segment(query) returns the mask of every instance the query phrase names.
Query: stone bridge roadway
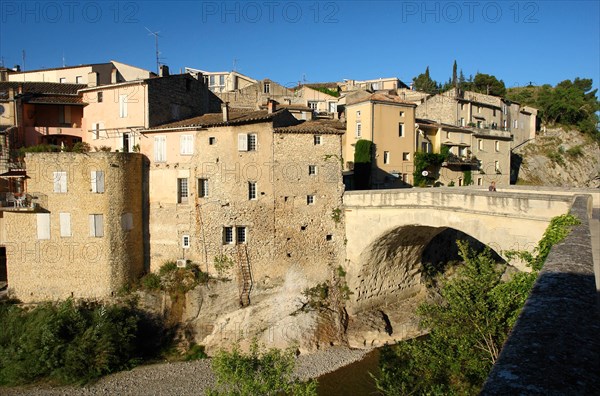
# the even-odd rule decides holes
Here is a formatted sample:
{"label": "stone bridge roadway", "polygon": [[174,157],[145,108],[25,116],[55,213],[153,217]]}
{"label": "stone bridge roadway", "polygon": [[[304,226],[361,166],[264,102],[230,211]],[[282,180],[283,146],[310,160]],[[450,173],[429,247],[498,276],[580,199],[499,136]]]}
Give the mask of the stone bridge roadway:
{"label": "stone bridge roadway", "polygon": [[[530,192],[491,192],[470,188],[431,188],[427,189],[374,190],[346,192],[344,196],[346,235],[346,264],[348,285],[354,293],[348,308],[350,314],[376,307],[391,299],[396,300],[416,294],[420,289],[421,260],[424,249],[435,236],[448,229],[453,229],[462,232],[488,246],[501,256],[507,250],[533,250],[553,217],[568,213],[577,192],[567,193],[554,191],[538,193]],[[522,263],[511,263],[523,270]],[[591,215],[592,207],[587,208]]]}

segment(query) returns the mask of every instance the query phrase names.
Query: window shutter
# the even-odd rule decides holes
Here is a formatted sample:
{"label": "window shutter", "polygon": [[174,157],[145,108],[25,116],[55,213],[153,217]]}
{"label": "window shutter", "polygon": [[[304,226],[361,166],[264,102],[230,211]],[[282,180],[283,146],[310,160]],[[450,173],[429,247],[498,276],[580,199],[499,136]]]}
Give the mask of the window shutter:
{"label": "window shutter", "polygon": [[71,231],[71,218],[70,213],[59,213],[60,227],[60,236],[63,237],[68,237],[72,236]]}
{"label": "window shutter", "polygon": [[98,237],[102,237],[103,235],[103,215],[95,215],[95,230],[96,234],[94,234]]}
{"label": "window shutter", "polygon": [[247,134],[238,134],[238,151],[248,151],[248,143]]}
{"label": "window shutter", "polygon": [[93,215],[89,215],[90,237],[91,236],[95,236],[95,215],[91,214]]}
{"label": "window shutter", "polygon": [[37,240],[46,240],[50,239],[50,213],[37,213]]}
{"label": "window shutter", "polygon": [[97,192],[99,193],[103,193],[104,191],[104,179],[105,179],[103,171],[96,171],[96,184]]}
{"label": "window shutter", "polygon": [[158,162],[162,162],[166,161],[166,140],[165,136],[155,136],[154,145],[155,157],[155,161]]}
{"label": "window shutter", "polygon": [[59,172],[53,172],[53,180],[54,186],[53,191],[59,193],[66,193],[67,191],[67,172],[61,171]]}

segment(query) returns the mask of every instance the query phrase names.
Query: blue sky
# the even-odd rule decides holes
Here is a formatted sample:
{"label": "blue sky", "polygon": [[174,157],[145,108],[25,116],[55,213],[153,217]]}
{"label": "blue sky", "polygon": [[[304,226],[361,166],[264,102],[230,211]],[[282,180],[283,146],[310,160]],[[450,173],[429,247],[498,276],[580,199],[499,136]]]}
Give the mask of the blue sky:
{"label": "blue sky", "polygon": [[478,72],[492,74],[502,79],[508,87],[556,82],[577,77],[593,78],[595,88],[600,78],[600,1],[388,1],[374,2],[352,1],[257,1],[251,2],[193,1],[96,1],[76,0],[27,2],[2,0],[0,4],[0,56],[7,67],[23,63],[22,53],[25,49],[25,70],[63,66],[63,60],[67,66],[116,60],[152,70],[156,69],[154,39],[147,30],[158,31],[161,59],[174,73],[187,66],[212,71],[232,70],[234,66],[240,72],[259,79],[267,77],[288,86],[303,80],[307,82],[336,81],[343,79],[367,79],[396,76],[407,83],[429,66],[433,79],[444,81],[450,77],[454,59],[467,77]]}

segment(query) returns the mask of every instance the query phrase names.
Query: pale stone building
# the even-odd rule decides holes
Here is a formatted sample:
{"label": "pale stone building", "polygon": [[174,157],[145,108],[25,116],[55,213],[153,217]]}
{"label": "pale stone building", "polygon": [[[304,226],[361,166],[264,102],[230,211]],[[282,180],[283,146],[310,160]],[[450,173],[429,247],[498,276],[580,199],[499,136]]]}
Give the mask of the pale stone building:
{"label": "pale stone building", "polygon": [[25,159],[27,167],[29,200],[18,206],[0,208],[0,247],[6,254],[8,289],[9,295],[25,302],[65,299],[69,297],[82,298],[107,298],[118,292],[123,285],[139,277],[144,269],[143,174],[143,162],[141,154],[111,153],[98,152],[85,154],[69,153],[28,153]]}
{"label": "pale stone building", "polygon": [[235,71],[225,72],[212,72],[186,67],[185,72],[193,75],[202,77],[209,90],[214,93],[233,92],[244,88],[256,83],[257,80]]}
{"label": "pale stone building", "polygon": [[371,93],[364,91],[360,91],[355,96],[346,96],[346,132],[343,138],[344,171],[352,171],[354,164],[354,146],[358,140],[363,139],[373,141],[374,147],[371,174],[371,185],[375,188],[383,188],[406,187],[413,183],[413,164],[414,154],[417,149],[417,143],[415,133],[415,104],[401,100],[399,97],[380,93]]}
{"label": "pale stone building", "polygon": [[142,151],[150,159],[149,186],[150,261],[152,270],[158,269],[166,260],[189,259],[200,264],[201,268],[215,276],[215,258],[226,257],[234,264],[228,273],[240,282],[240,296],[242,304],[247,304],[249,289],[280,285],[289,269],[299,271],[312,282],[322,282],[328,275],[328,264],[335,265],[343,253],[343,231],[340,221],[343,186],[341,182],[341,136],[344,131],[337,122],[317,121],[300,123],[285,109],[277,111],[272,104],[269,111],[235,111],[224,106],[223,114],[211,114],[143,130]]}

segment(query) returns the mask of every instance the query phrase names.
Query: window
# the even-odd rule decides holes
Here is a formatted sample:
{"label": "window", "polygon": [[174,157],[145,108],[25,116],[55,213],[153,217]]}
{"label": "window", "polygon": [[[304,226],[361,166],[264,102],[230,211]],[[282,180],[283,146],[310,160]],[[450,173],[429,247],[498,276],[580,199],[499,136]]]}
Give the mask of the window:
{"label": "window", "polygon": [[119,117],[122,118],[126,118],[128,114],[127,101],[127,95],[119,95]]}
{"label": "window", "polygon": [[483,145],[483,141],[484,140],[480,139],[478,141],[478,150],[482,151],[484,146]]}
{"label": "window", "polygon": [[460,109],[461,111],[464,110],[464,103],[461,103],[460,105]]}
{"label": "window", "polygon": [[132,213],[125,213],[121,215],[121,226],[123,231],[129,231],[133,229],[133,220]]}
{"label": "window", "polygon": [[209,179],[202,178],[198,179],[198,196],[202,198],[202,197],[206,197],[209,195],[209,191],[208,180]]}
{"label": "window", "polygon": [[91,189],[92,193],[104,193],[104,184],[105,178],[104,171],[91,171]]}
{"label": "window", "polygon": [[223,230],[223,243],[226,244],[233,244],[234,240],[233,239],[233,227],[224,227]]}
{"label": "window", "polygon": [[514,129],[518,129],[518,120],[514,120],[513,125]]}
{"label": "window", "polygon": [[361,111],[359,110],[360,111],[356,111],[356,118],[360,119],[359,118],[361,117]]}
{"label": "window", "polygon": [[404,123],[399,123],[398,128],[399,137],[404,137]]}
{"label": "window", "polygon": [[53,192],[58,193],[66,193],[67,191],[67,172],[63,171],[58,171],[60,172],[53,172],[53,184],[54,182]]}
{"label": "window", "polygon": [[495,151],[498,152],[500,151],[500,143],[499,141],[495,141]]}
{"label": "window", "polygon": [[496,109],[493,109],[493,117],[496,117]]}
{"label": "window", "polygon": [[309,165],[308,170],[308,174],[311,175],[316,175],[317,173],[317,169],[316,165]]}
{"label": "window", "polygon": [[328,102],[328,110],[330,113],[334,113],[337,112],[337,103],[335,102]]}
{"label": "window", "polygon": [[361,136],[361,123],[357,123],[356,126],[356,137],[360,138]]}
{"label": "window", "polygon": [[188,201],[188,179],[186,178],[178,178],[177,181],[177,186],[178,190],[177,193],[178,203],[187,203]]}
{"label": "window", "polygon": [[482,125],[482,122],[479,120],[478,120],[476,125],[478,126],[476,127],[481,129]]}
{"label": "window", "polygon": [[238,151],[256,151],[257,149],[257,135],[255,134],[238,134]]}
{"label": "window", "polygon": [[104,236],[103,231],[103,215],[101,214],[90,214],[89,216],[90,234],[91,237],[102,237]]}
{"label": "window", "polygon": [[59,105],[59,123],[62,124],[70,124],[71,122],[71,107],[69,106]]}
{"label": "window", "polygon": [[390,160],[390,155],[389,151],[384,151],[383,162],[385,164],[389,164]]}
{"label": "window", "polygon": [[505,114],[506,116],[507,112],[507,107],[508,106],[504,105],[502,107],[503,114]]}
{"label": "window", "polygon": [[410,161],[410,153],[406,152],[403,152],[402,157],[403,161]]}
{"label": "window", "polygon": [[215,77],[214,75],[210,75],[209,80],[209,84],[210,86],[214,86],[215,84]]}
{"label": "window", "polygon": [[36,217],[37,217],[37,240],[46,240],[50,239],[50,213],[38,213]]}
{"label": "window", "polygon": [[264,83],[263,89],[263,93],[267,94],[270,93],[270,83]]}
{"label": "window", "polygon": [[99,91],[101,92],[97,92],[97,101],[98,103],[102,103],[103,101],[103,92]]}
{"label": "window", "polygon": [[182,238],[182,248],[186,249],[190,248],[191,243],[189,235],[183,235]]}
{"label": "window", "polygon": [[166,137],[164,136],[155,136],[154,139],[154,158],[155,162],[165,162],[166,160]]}
{"label": "window", "polygon": [[224,75],[220,75],[219,78],[219,84],[220,86],[224,86],[225,84],[225,77]]}
{"label": "window", "polygon": [[307,195],[307,205],[310,205],[314,204],[315,198],[315,196],[313,195]]}
{"label": "window", "polygon": [[404,117],[405,116],[405,112],[404,111],[400,111],[399,114],[400,117]]}
{"label": "window", "polygon": [[60,236],[63,237],[70,237],[72,236],[71,229],[71,218],[70,213],[59,213],[60,231]]}
{"label": "window", "polygon": [[316,101],[308,101],[308,107],[312,109],[313,111],[317,111],[318,109],[318,102]]}
{"label": "window", "polygon": [[81,76],[76,76],[75,81],[76,84],[83,84],[83,77]]}
{"label": "window", "polygon": [[494,163],[494,167],[496,172],[500,172],[499,161],[495,161]]}
{"label": "window", "polygon": [[314,135],[314,145],[321,145],[322,143],[322,137],[319,135]]}
{"label": "window", "polygon": [[192,155],[193,153],[193,135],[181,135],[180,140],[180,154],[183,155]]}
{"label": "window", "polygon": [[460,126],[464,127],[465,125],[465,121],[464,117],[461,117],[460,120]]}
{"label": "window", "polygon": [[246,227],[237,227],[236,230],[236,243],[239,244],[245,244],[246,242]]}
{"label": "window", "polygon": [[209,137],[209,145],[215,145],[216,141],[216,138],[214,137]]}
{"label": "window", "polygon": [[66,83],[66,79],[65,77],[61,77],[60,79],[59,77],[59,83]]}
{"label": "window", "polygon": [[93,140],[95,140],[99,139],[101,131],[104,127],[103,123],[95,123],[97,124],[93,124],[93,130],[92,135]]}
{"label": "window", "polygon": [[257,182],[248,182],[248,196],[249,200],[254,200],[257,198],[256,183]]}
{"label": "window", "polygon": [[482,107],[480,106],[477,107],[477,112],[480,113],[481,113],[481,111]]}
{"label": "window", "polygon": [[483,179],[480,177],[478,177],[477,180],[477,184],[478,186],[482,186],[483,184]]}

